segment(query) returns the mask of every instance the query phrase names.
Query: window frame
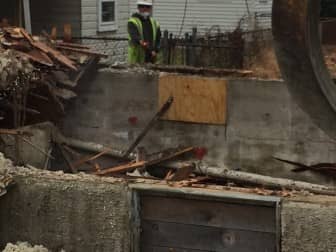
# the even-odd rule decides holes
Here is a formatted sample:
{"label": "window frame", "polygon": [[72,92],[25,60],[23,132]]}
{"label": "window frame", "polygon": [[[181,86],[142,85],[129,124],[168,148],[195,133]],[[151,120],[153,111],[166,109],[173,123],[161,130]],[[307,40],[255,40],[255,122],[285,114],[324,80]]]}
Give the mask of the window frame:
{"label": "window frame", "polygon": [[[118,17],[117,13],[118,4],[117,0],[98,0],[98,31],[101,32],[116,31],[118,28]],[[103,22],[102,17],[102,6],[104,2],[114,2],[114,14],[115,20],[110,22]]]}

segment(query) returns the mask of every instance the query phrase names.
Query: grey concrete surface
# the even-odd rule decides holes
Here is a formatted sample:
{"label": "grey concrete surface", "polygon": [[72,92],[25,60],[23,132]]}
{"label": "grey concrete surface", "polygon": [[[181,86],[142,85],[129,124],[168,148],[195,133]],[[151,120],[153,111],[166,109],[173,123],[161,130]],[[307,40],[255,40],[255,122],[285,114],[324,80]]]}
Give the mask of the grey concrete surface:
{"label": "grey concrete surface", "polygon": [[[152,189],[155,194],[158,186],[162,193],[177,195],[177,191],[181,191],[181,196],[186,197],[186,193],[192,197],[208,197],[209,193],[213,195],[232,195],[236,193],[230,191],[212,190],[192,188],[175,188],[175,192],[171,192],[174,188],[163,184],[159,186],[156,181],[154,186],[148,180],[145,185],[139,181],[135,184],[126,184],[124,180],[109,178],[99,178],[88,175],[72,175],[39,170],[13,167],[0,157],[0,169],[5,169],[16,179],[17,185],[4,197],[0,201],[0,250],[9,242],[26,241],[33,244],[41,244],[55,252],[65,249],[65,251],[100,252],[108,251],[129,252],[134,245],[131,232],[136,223],[130,221],[130,213],[136,210],[130,202],[131,192],[145,189],[148,194]],[[336,229],[336,197],[306,196],[302,195],[283,199],[280,207],[281,227],[281,252],[288,252],[298,251],[307,252],[322,252],[335,251],[336,243],[335,233]],[[246,197],[246,203],[256,199],[268,201],[268,197],[240,193],[240,199]]]}
{"label": "grey concrete surface", "polygon": [[12,168],[11,172],[17,183],[0,201],[0,250],[9,242],[26,241],[32,244],[41,244],[53,251],[77,251],[122,252],[129,251],[130,241],[129,207],[128,192],[124,182],[114,179],[102,179],[87,175],[68,175],[43,171],[16,168]]}
{"label": "grey concrete surface", "polygon": [[298,200],[297,199],[285,200],[282,205],[281,217],[282,219],[282,252],[291,252],[295,251],[306,252],[332,252],[336,251],[336,242],[335,238],[336,228],[336,202],[335,198],[316,196],[311,198],[302,198]]}
{"label": "grey concrete surface", "polygon": [[[232,168],[269,175],[304,180],[310,182],[334,185],[334,181],[330,178],[308,172],[301,174],[295,174],[290,171],[292,167],[274,160],[272,156],[278,157],[309,164],[323,162],[336,162],[335,152],[336,148],[335,142],[322,132],[296,104],[291,98],[284,83],[280,81],[247,80],[230,79],[228,85],[228,122],[226,126],[207,125],[177,122],[161,121],[156,126],[147,136],[141,144],[147,148],[149,152],[180,145],[196,145],[206,147],[209,151],[205,161],[211,165],[221,166],[226,165]],[[78,91],[79,97],[70,108],[63,124],[63,129],[66,135],[119,148],[125,149],[138,134],[158,108],[158,75],[153,73],[125,72],[120,73],[105,71],[101,71],[88,85],[84,85]],[[138,125],[132,125],[128,122],[128,118],[133,116],[138,117]]]}

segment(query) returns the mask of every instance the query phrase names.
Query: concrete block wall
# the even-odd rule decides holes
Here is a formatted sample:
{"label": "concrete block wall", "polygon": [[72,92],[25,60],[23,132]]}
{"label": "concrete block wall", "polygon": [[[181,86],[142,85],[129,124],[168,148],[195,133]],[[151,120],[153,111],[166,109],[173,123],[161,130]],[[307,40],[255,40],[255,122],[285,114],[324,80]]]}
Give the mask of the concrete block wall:
{"label": "concrete block wall", "polygon": [[125,183],[112,179],[102,180],[88,176],[74,176],[42,171],[19,168],[11,171],[17,184],[0,200],[0,250],[9,242],[26,241],[32,244],[40,244],[55,252],[63,250],[77,252],[89,251],[110,252],[125,252],[130,250],[129,202]]}
{"label": "concrete block wall", "polygon": [[[141,144],[150,152],[183,145],[205,146],[209,151],[205,160],[209,165],[220,166],[279,177],[291,178],[315,183],[336,184],[332,178],[309,172],[299,174],[291,172],[292,167],[274,160],[273,156],[305,163],[336,162],[335,150],[336,143],[316,127],[305,112],[301,110],[291,98],[284,83],[280,81],[272,81],[237,79],[230,79],[228,83],[228,121],[226,126],[221,126],[165,121],[161,121],[149,133]],[[87,85],[82,85],[78,91],[79,96],[70,109],[64,121],[63,129],[66,135],[84,140],[124,149],[131,143],[158,109],[158,74],[138,73],[133,71],[119,72],[102,71]],[[138,125],[131,125],[127,119],[134,116],[138,117]]]}
{"label": "concrete block wall", "polygon": [[334,239],[334,235],[336,232],[336,202],[334,197],[329,197],[316,196],[312,197],[306,197],[295,199],[285,200],[282,205],[281,215],[282,223],[282,252],[291,252],[295,251],[306,252],[332,252],[336,251],[336,242]]}
{"label": "concrete block wall", "polygon": [[[133,251],[134,241],[131,234],[136,225],[134,221],[130,221],[131,212],[137,211],[131,203],[131,196],[142,186],[149,192],[157,193],[154,185],[152,189],[150,184],[126,184],[124,181],[110,178],[99,178],[88,175],[66,175],[59,173],[22,168],[9,167],[0,160],[1,164],[0,173],[5,168],[13,175],[17,184],[5,196],[0,198],[0,250],[9,242],[27,241],[33,244],[41,244],[54,251],[75,251],[124,252]],[[310,196],[299,196],[301,197],[283,199],[279,208],[281,227],[281,252],[288,252],[299,251],[306,252],[335,252],[336,242],[335,234],[336,230],[336,197]],[[205,189],[175,188],[165,185],[160,185],[160,193],[165,192],[165,196],[171,193],[185,197],[193,191],[194,197],[205,197],[209,191]],[[211,190],[212,196],[227,198],[232,197],[233,191]],[[240,194],[240,198],[246,198],[248,203],[252,198],[267,201],[269,197],[246,194]]]}

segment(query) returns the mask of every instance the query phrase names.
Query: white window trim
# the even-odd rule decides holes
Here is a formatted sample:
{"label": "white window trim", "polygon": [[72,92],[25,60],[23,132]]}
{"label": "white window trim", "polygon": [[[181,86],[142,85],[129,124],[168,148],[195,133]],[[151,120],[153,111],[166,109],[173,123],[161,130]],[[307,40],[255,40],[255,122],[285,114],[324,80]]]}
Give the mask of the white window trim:
{"label": "white window trim", "polygon": [[[99,32],[116,31],[118,28],[118,13],[117,8],[118,10],[118,4],[117,0],[99,0],[97,1],[98,3],[98,30]],[[114,2],[115,4],[115,21],[111,22],[103,22],[102,19],[102,3],[104,2]]]}

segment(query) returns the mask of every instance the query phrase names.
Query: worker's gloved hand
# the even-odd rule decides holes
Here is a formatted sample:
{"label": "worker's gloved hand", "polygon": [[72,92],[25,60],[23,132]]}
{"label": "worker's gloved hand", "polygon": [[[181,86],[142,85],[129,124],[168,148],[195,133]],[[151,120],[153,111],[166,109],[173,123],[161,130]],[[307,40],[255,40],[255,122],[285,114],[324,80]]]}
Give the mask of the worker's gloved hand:
{"label": "worker's gloved hand", "polygon": [[149,45],[149,43],[145,41],[141,40],[140,39],[140,44],[143,48],[147,49]]}
{"label": "worker's gloved hand", "polygon": [[157,55],[158,54],[154,51],[152,51],[151,54],[152,58],[155,59]]}

